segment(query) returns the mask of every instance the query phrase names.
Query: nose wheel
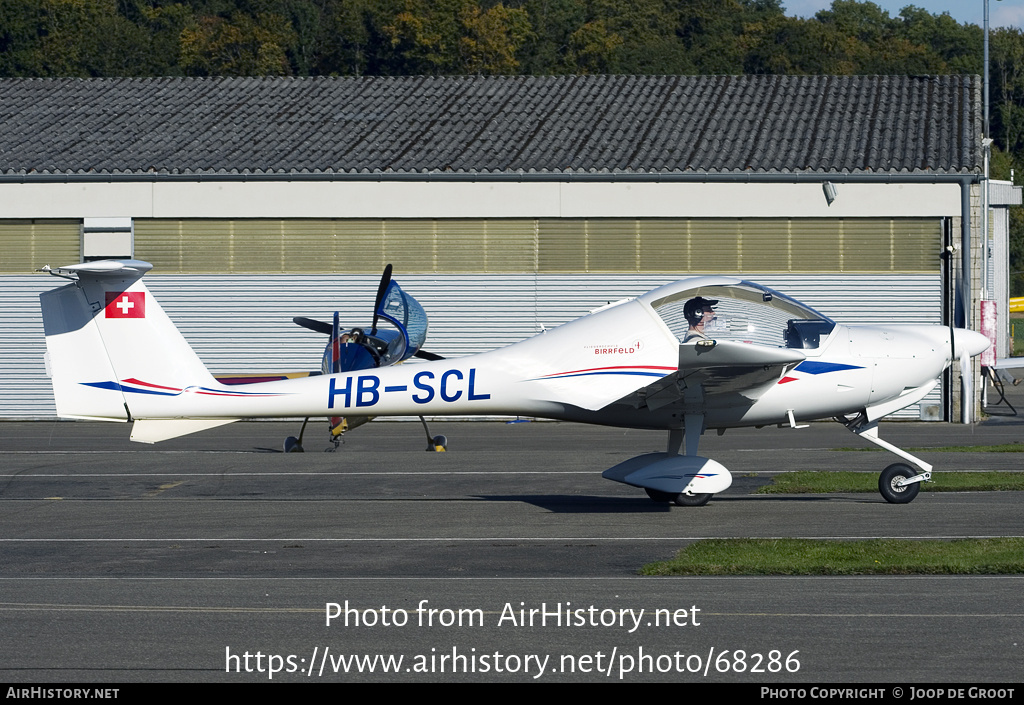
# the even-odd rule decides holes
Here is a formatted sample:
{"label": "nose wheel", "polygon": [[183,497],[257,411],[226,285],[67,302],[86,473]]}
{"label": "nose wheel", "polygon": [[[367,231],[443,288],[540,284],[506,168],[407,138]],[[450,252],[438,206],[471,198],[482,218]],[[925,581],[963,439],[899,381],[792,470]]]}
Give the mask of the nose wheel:
{"label": "nose wheel", "polygon": [[914,479],[918,474],[908,465],[901,463],[894,463],[883,470],[879,477],[878,486],[880,494],[887,502],[897,504],[905,504],[910,502],[916,497],[920,490],[920,480]]}
{"label": "nose wheel", "polygon": [[863,410],[857,417],[850,419],[839,415],[835,419],[854,434],[912,463],[918,467],[917,471],[909,465],[902,463],[895,463],[885,468],[880,475],[878,483],[879,492],[888,503],[905,504],[913,501],[920,491],[920,483],[930,481],[932,474],[932,466],[919,458],[879,438],[877,429],[878,420],[868,421],[867,415]]}

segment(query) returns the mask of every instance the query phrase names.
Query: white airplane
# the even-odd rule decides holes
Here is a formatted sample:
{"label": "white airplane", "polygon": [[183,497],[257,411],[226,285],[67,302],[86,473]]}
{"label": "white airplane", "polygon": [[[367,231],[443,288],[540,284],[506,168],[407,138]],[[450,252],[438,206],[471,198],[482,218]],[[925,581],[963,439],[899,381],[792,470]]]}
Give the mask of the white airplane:
{"label": "white airplane", "polygon": [[[603,472],[606,478],[643,488],[653,500],[697,507],[732,484],[731,474],[719,462],[697,456],[699,439],[706,430],[774,424],[796,428],[813,419],[834,418],[852,432],[910,462],[889,465],[878,478],[881,495],[891,503],[908,503],[931,476],[931,465],[877,437],[878,420],[927,396],[949,363],[982,353],[990,342],[977,332],[934,325],[841,325],[792,298],[751,282],[725,277],[699,277],[668,284],[639,297],[607,305],[569,323],[501,349],[460,358],[376,367],[236,386],[221,383],[212,376],[141,281],[151,264],[134,260],[104,260],[45,270],[74,282],[40,295],[52,382],[59,417],[134,422],[131,440],[153,443],[246,418],[332,416],[512,415],[668,431],[667,452],[638,456]],[[383,341],[392,363],[412,356],[426,333],[412,344],[405,330],[423,310],[401,290],[385,305],[402,335]]]}

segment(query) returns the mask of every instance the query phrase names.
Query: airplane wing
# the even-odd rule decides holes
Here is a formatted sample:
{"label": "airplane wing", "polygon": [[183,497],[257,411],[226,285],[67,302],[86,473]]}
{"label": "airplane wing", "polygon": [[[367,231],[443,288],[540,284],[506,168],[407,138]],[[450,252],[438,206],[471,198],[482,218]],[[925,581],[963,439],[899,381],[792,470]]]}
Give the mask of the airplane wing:
{"label": "airplane wing", "polygon": [[680,344],[679,349],[679,366],[678,371],[630,394],[616,403],[654,410],[672,406],[681,406],[686,402],[698,402],[707,407],[752,403],[779,380],[785,372],[807,358],[800,350],[721,340]]}

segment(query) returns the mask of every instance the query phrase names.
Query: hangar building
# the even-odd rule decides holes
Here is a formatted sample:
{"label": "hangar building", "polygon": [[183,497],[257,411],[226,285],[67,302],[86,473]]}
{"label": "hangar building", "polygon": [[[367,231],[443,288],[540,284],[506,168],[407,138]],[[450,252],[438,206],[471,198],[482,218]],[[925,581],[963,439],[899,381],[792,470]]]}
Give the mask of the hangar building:
{"label": "hangar building", "polygon": [[[33,270],[104,257],[135,257],[155,264],[146,282],[214,373],[317,369],[323,336],[292,325],[292,316],[326,319],[337,309],[344,325],[367,325],[380,271],[390,261],[397,281],[424,304],[432,320],[426,348],[448,357],[517,341],[614,300],[693,274],[736,274],[782,290],[843,322],[963,322],[974,327],[980,293],[979,235],[983,168],[980,79],[973,76],[884,77],[670,76],[52,79],[0,79],[0,379],[0,418],[49,418],[55,414],[45,368],[38,294],[62,282]],[[958,397],[949,383],[905,415],[955,419]]]}

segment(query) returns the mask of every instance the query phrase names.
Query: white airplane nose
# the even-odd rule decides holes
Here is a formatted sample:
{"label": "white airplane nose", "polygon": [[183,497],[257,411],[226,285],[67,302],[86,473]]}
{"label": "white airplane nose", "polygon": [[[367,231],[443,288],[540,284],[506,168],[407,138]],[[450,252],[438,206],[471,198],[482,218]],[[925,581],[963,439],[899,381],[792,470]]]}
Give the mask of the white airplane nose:
{"label": "white airplane nose", "polygon": [[978,332],[966,329],[954,329],[954,349],[957,359],[966,352],[972,357],[980,354],[986,350],[990,345],[989,339]]}

